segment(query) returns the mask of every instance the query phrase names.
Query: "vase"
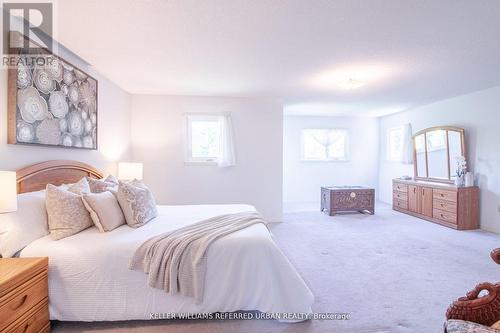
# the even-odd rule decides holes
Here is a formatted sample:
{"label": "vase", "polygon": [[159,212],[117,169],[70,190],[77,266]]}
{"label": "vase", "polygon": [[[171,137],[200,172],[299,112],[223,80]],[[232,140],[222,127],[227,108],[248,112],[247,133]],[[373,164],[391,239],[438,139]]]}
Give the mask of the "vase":
{"label": "vase", "polygon": [[465,185],[466,187],[470,187],[474,186],[474,176],[472,172],[467,172],[465,176]]}
{"label": "vase", "polygon": [[455,177],[455,185],[458,186],[463,186],[464,181],[463,180],[463,176],[459,176]]}

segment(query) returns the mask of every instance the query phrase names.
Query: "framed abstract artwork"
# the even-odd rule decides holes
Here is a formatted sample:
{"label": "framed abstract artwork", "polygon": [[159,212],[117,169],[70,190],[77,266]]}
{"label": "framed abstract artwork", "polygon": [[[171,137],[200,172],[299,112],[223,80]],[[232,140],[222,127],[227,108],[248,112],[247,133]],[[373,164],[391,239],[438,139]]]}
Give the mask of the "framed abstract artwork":
{"label": "framed abstract artwork", "polygon": [[98,81],[91,76],[65,60],[45,50],[42,54],[32,54],[28,51],[18,52],[16,64],[8,69],[8,144],[15,144],[36,145],[66,147],[96,150],[98,139]]}

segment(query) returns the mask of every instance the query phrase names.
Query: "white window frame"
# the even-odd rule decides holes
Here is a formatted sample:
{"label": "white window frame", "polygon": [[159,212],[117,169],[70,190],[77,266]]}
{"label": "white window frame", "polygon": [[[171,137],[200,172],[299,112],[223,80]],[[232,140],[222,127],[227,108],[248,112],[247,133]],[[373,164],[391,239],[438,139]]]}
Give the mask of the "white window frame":
{"label": "white window frame", "polygon": [[[334,162],[335,163],[342,162],[342,163],[350,161],[350,131],[345,128],[301,128],[300,143],[301,147],[300,158],[301,162],[309,162],[318,163],[316,162],[325,163],[330,163]],[[344,158],[334,158],[318,159],[314,159],[306,158],[305,155],[304,137],[305,133],[303,132],[306,130],[316,130],[341,131],[345,133],[344,156]]]}
{"label": "white window frame", "polygon": [[[217,157],[211,157],[205,158],[192,156],[192,121],[214,121],[218,122],[220,127],[220,115],[214,114],[187,114],[185,117],[185,155],[185,165],[217,165]],[[222,141],[218,144],[222,145]]]}
{"label": "white window frame", "polygon": [[398,157],[394,157],[394,153],[393,155],[392,152],[391,133],[395,131],[401,131],[402,136],[401,140],[403,141],[404,140],[405,132],[404,125],[399,125],[401,126],[395,126],[388,129],[387,128],[386,137],[386,160],[392,162],[402,162],[403,160],[404,148],[404,142],[402,142],[401,152]]}

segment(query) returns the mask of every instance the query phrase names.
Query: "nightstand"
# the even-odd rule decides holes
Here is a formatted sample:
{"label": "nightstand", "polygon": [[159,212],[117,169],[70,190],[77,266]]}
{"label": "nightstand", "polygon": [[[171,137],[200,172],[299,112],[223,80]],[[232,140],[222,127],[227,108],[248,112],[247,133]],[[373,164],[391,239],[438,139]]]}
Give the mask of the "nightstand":
{"label": "nightstand", "polygon": [[2,258],[0,261],[0,332],[46,333],[50,331],[50,326],[48,306],[48,258]]}

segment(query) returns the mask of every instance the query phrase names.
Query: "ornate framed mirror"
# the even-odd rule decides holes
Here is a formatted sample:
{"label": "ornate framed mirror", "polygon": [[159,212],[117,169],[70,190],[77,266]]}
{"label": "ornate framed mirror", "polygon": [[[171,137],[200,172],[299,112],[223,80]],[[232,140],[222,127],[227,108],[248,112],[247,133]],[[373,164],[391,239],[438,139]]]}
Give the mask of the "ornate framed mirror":
{"label": "ornate framed mirror", "polygon": [[414,178],[418,180],[423,180],[450,183],[454,182],[456,175],[454,171],[456,163],[456,158],[461,156],[466,157],[465,133],[464,129],[455,127],[444,126],[442,127],[436,127],[428,128],[418,132],[413,136],[414,156]]}

